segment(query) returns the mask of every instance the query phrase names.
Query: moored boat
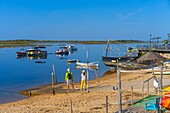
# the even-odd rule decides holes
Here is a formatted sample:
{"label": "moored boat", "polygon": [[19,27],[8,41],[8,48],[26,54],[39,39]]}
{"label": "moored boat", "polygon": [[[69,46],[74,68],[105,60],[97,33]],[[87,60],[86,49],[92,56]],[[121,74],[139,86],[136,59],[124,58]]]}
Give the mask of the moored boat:
{"label": "moored boat", "polygon": [[22,51],[20,52],[16,52],[17,56],[26,56],[26,52]]}
{"label": "moored boat", "polygon": [[68,50],[69,51],[77,51],[77,48],[73,46],[75,45],[65,45],[67,46],[62,46],[59,48],[63,48]]}
{"label": "moored boat", "polygon": [[16,52],[16,53],[18,57],[22,57],[26,56],[26,51],[25,53],[24,49],[22,49],[18,52]]}
{"label": "moored boat", "polygon": [[47,55],[47,51],[42,50],[38,49],[27,49],[27,55],[30,56],[40,56]]}
{"label": "moored boat", "polygon": [[130,47],[129,46],[128,51],[129,53],[124,56],[118,57],[112,56],[108,56],[109,43],[109,39],[106,47],[106,55],[104,56],[102,56],[102,60],[105,65],[108,66],[114,67],[117,66],[117,63],[124,62],[130,62],[134,61],[141,56],[141,51],[137,50],[138,49],[134,49]]}
{"label": "moored boat", "polygon": [[94,67],[98,67],[99,64],[96,62],[82,63],[84,62],[76,62],[76,65],[79,66]]}
{"label": "moored boat", "polygon": [[[168,72],[164,72],[163,70],[162,74],[165,75],[170,75],[170,71]],[[160,72],[154,72],[155,75],[160,75],[162,73]]]}
{"label": "moored boat", "polygon": [[77,59],[71,59],[67,60],[67,63],[72,63],[81,62]]}
{"label": "moored boat", "polygon": [[56,51],[56,54],[67,55],[69,54],[68,50],[65,49],[63,50],[60,49]]}

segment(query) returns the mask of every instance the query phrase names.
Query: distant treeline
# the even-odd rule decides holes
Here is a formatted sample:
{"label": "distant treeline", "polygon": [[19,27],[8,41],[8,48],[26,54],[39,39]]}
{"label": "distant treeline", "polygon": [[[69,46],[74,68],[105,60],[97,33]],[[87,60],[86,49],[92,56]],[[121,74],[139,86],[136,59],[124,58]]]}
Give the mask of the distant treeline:
{"label": "distant treeline", "polygon": [[[38,43],[46,43],[50,42],[48,43],[53,42],[59,42],[63,43],[62,42],[74,43],[78,43],[93,44],[103,44],[108,42],[106,41],[100,41],[92,40],[88,41],[87,39],[87,41],[73,40],[2,40],[1,39],[0,44],[23,44]],[[143,43],[146,41],[134,40],[110,40],[110,43]]]}
{"label": "distant treeline", "polygon": [[[27,40],[23,39],[25,40],[1,40],[0,43],[0,45],[1,43],[0,48],[7,47],[23,46],[34,46],[38,44],[39,45],[43,45],[47,46],[47,44],[48,43],[72,43],[87,44],[107,44],[107,41],[98,41],[92,40],[88,41],[72,40]],[[135,40],[110,40],[109,44],[110,42],[110,44],[125,43],[145,43],[145,41]],[[48,45],[52,45],[50,44],[48,44]]]}

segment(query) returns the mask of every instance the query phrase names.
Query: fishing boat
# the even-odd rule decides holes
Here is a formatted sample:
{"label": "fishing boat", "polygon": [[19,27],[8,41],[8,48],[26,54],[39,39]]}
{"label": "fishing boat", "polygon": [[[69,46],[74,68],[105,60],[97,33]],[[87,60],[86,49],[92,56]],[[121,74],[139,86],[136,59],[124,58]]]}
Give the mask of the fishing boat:
{"label": "fishing boat", "polygon": [[110,67],[114,66],[113,67],[117,66],[117,63],[124,62],[133,62],[134,61],[141,56],[141,52],[139,50],[135,49],[129,47],[128,50],[129,53],[124,56],[119,57],[109,56],[108,55],[109,43],[109,39],[106,47],[106,55],[104,56],[102,56],[102,60],[105,65],[108,66],[112,66]]}
{"label": "fishing boat", "polygon": [[27,51],[26,51],[28,56],[47,56],[47,51],[42,50],[39,48],[46,48],[44,47],[40,47],[36,46],[35,48],[31,49],[27,49]]}
{"label": "fishing boat", "polygon": [[30,56],[38,56],[47,55],[47,51],[43,51],[38,49],[27,49],[27,55]]}
{"label": "fishing boat", "polygon": [[65,50],[60,49],[56,51],[56,54],[64,55],[68,55],[69,54],[68,50],[64,49]]}
{"label": "fishing boat", "polygon": [[76,66],[76,69],[87,69],[94,70],[98,70],[98,65],[97,67],[93,67],[81,66]]}
{"label": "fishing boat", "polygon": [[73,46],[75,45],[69,45],[69,44],[65,46],[61,46],[60,48],[63,48],[68,50],[69,51],[77,51],[77,48]]}
{"label": "fishing boat", "polygon": [[71,59],[67,60],[67,63],[72,63],[81,62],[77,59]]}
{"label": "fishing boat", "polygon": [[76,62],[76,65],[79,66],[92,67],[98,67],[99,64],[96,62],[82,63],[84,62]]}
{"label": "fishing boat", "polygon": [[26,56],[26,52],[22,51],[20,52],[16,52],[17,56]]}
{"label": "fishing boat", "polygon": [[26,56],[26,51],[25,53],[24,49],[22,49],[18,52],[16,52],[16,53],[18,57],[22,57]]}

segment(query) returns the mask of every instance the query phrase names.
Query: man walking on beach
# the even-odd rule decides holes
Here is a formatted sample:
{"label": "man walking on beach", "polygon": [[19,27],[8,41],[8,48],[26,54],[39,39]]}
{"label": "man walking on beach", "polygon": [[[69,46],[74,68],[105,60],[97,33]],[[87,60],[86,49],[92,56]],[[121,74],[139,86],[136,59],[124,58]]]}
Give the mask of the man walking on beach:
{"label": "man walking on beach", "polygon": [[68,88],[68,91],[70,91],[69,87],[71,84],[74,91],[75,89],[74,88],[73,79],[73,75],[71,71],[70,72],[70,68],[68,68],[66,73],[65,76],[65,80],[67,84]]}

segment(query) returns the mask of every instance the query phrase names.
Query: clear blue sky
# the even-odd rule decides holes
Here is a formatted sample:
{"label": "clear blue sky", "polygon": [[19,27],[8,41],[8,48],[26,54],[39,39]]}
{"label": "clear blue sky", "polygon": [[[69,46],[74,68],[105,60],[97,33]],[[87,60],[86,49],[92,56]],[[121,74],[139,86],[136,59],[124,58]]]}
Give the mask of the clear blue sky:
{"label": "clear blue sky", "polygon": [[125,39],[149,40],[149,34],[153,34],[153,37],[161,36],[165,40],[167,37],[167,33],[170,33],[170,0],[0,0],[0,40],[15,39],[38,39],[67,40],[101,40],[114,39],[112,40]]}

